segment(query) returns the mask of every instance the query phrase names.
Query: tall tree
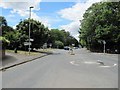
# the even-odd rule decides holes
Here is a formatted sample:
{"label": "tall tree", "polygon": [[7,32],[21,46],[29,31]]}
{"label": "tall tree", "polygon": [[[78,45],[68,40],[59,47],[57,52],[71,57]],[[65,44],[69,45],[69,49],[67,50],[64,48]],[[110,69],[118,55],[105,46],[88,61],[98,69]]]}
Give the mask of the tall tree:
{"label": "tall tree", "polygon": [[[74,37],[69,34],[71,33],[64,31],[66,30],[52,29],[51,28],[50,35],[49,42],[50,40],[54,48],[55,46],[56,48],[56,44],[61,44],[62,48],[64,46],[68,46],[74,44],[76,45],[74,46],[78,46],[78,42]],[[59,43],[61,42],[64,44]],[[62,45],[63,45],[63,46],[62,47]]]}
{"label": "tall tree", "polygon": [[81,21],[81,27],[79,33],[80,31],[80,40],[81,44],[87,47],[88,49],[95,50],[100,49],[98,50],[103,50],[103,45],[102,41],[100,44],[100,41],[105,40],[106,42],[106,49],[110,49],[111,51],[116,49],[119,50],[120,48],[118,45],[119,42],[120,44],[120,2],[99,2],[94,4],[90,7],[86,11],[83,17],[85,18]]}
{"label": "tall tree", "polygon": [[6,17],[0,16],[0,26],[7,26],[7,20],[4,18]]}
{"label": "tall tree", "polygon": [[2,50],[3,48],[4,50],[9,42],[8,38],[7,40],[5,36],[7,32],[8,31],[14,30],[9,26],[7,24],[7,20],[4,18],[6,17],[0,16],[0,46],[2,46]]}
{"label": "tall tree", "polygon": [[30,25],[30,38],[34,40],[35,41],[30,42],[32,43],[31,47],[32,49],[35,48],[40,48],[43,44],[47,42],[49,33],[49,29],[42,24],[41,22],[31,19],[27,19],[23,21],[22,21],[16,26],[17,28],[16,29],[22,34],[20,38],[22,48],[24,48],[24,42],[27,42],[28,41],[29,31],[29,23]]}

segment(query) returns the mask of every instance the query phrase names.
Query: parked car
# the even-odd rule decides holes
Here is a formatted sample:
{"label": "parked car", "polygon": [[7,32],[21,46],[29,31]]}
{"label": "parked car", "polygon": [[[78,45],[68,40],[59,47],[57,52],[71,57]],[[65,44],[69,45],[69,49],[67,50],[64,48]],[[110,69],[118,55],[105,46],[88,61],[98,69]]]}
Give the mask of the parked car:
{"label": "parked car", "polygon": [[69,50],[71,48],[69,46],[65,46],[64,49],[65,50]]}
{"label": "parked car", "polygon": [[74,47],[74,49],[78,49],[80,47]]}

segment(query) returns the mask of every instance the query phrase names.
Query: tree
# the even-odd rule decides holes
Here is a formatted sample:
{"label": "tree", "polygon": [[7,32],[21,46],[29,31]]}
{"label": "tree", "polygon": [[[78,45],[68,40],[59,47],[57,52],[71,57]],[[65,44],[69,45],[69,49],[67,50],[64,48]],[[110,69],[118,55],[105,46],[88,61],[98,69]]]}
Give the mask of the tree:
{"label": "tree", "polygon": [[0,44],[3,43],[2,46],[3,50],[5,47],[3,46],[6,46],[9,42],[10,44],[10,41],[4,37],[0,36]]}
{"label": "tree", "polygon": [[[19,45],[18,45],[20,34],[19,32],[15,30],[11,27],[7,25],[7,21],[2,15],[0,18],[1,19],[2,33],[2,37],[6,39],[5,41],[3,39],[3,49],[4,47],[4,46],[8,49],[15,49],[15,52],[17,52],[17,49]],[[9,41],[9,44],[6,44],[6,41],[5,43],[6,40]],[[5,44],[5,45],[4,45],[4,44]]]}
{"label": "tree", "polygon": [[67,32],[64,30],[55,29],[51,29],[50,32],[50,36],[48,41],[50,42],[48,43],[52,43],[53,47],[57,48],[56,47],[56,40],[58,44],[58,41],[63,43],[64,46],[68,46],[74,44],[76,45],[74,46],[78,46],[78,41],[72,36],[70,34],[67,30]]}
{"label": "tree", "polygon": [[[6,39],[4,35],[4,33],[2,37],[2,33],[6,31],[7,29],[5,31],[3,27],[9,27],[7,26],[7,22],[5,18],[6,17],[0,16],[0,48],[2,48],[2,58],[6,57],[5,56],[5,49],[9,42],[10,41]],[[0,52],[1,54],[1,49]]]}
{"label": "tree", "polygon": [[20,39],[21,33],[18,32],[20,31],[14,30],[13,31],[6,33],[5,36],[10,42],[8,46],[6,47],[9,49],[14,49],[16,53],[17,51],[17,50],[19,47]]}
{"label": "tree", "polygon": [[14,29],[12,27],[8,26],[2,26],[2,36],[3,36],[10,32],[14,31]]}
{"label": "tree", "polygon": [[120,50],[120,46],[119,48],[118,43],[120,43],[120,2],[99,2],[94,4],[90,7],[86,11],[83,17],[84,17],[82,21],[81,22],[81,27],[79,32],[80,34],[80,41],[82,45],[88,47],[86,48],[93,50],[93,51],[100,50],[98,51],[103,50],[103,43],[99,43],[99,41],[105,40],[106,41],[106,45],[107,49],[110,49],[111,51],[116,50],[114,49]]}
{"label": "tree", "polygon": [[56,29],[51,29],[49,33],[50,33],[49,40],[48,44],[49,43],[52,43],[53,47],[56,47],[55,42],[55,41],[59,41],[64,42],[64,35],[60,30]]}
{"label": "tree", "polygon": [[7,26],[7,22],[5,18],[6,17],[0,16],[0,26]]}
{"label": "tree", "polygon": [[64,46],[63,42],[59,41],[55,41],[55,47],[58,48],[62,49]]}
{"label": "tree", "polygon": [[[9,41],[5,36],[5,35],[7,32],[7,31],[11,30],[11,26],[10,28],[7,24],[7,20],[4,18],[6,17],[0,16],[0,42],[1,40],[0,44],[3,44],[1,45],[3,50],[4,48],[5,50],[5,48],[9,42]],[[3,43],[1,43],[1,42],[2,42]]]}
{"label": "tree", "polygon": [[31,37],[30,38],[34,40],[35,41],[30,42],[32,43],[31,48],[34,49],[32,48],[37,48],[37,49],[41,47],[43,44],[47,42],[49,33],[49,29],[42,24],[41,22],[31,19],[27,19],[23,21],[21,21],[16,27],[18,28],[16,28],[21,34],[20,41],[20,45],[23,50],[25,48],[24,43],[24,42],[28,42],[28,40],[29,38],[28,39],[29,33],[29,23],[30,25],[30,35]]}

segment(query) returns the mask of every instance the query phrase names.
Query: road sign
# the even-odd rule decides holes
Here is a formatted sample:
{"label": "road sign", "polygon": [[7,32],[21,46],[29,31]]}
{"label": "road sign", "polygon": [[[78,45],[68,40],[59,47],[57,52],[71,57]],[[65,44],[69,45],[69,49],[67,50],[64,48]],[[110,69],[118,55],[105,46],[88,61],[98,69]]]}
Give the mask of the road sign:
{"label": "road sign", "polygon": [[30,39],[30,41],[34,41],[34,39]]}
{"label": "road sign", "polygon": [[49,46],[51,47],[52,45],[50,42]]}
{"label": "road sign", "polygon": [[98,43],[102,43],[102,40],[98,40]]}
{"label": "road sign", "polygon": [[[34,41],[34,39],[30,39],[30,41]],[[28,41],[29,41],[29,39],[25,40]]]}
{"label": "road sign", "polygon": [[28,48],[28,50],[31,50],[31,48]]}
{"label": "road sign", "polygon": [[30,43],[28,42],[24,42],[24,44],[25,46],[30,45],[31,45],[31,41]]}
{"label": "road sign", "polygon": [[72,44],[72,46],[75,46],[75,44]]}
{"label": "road sign", "polygon": [[103,44],[106,44],[105,40],[103,40]]}

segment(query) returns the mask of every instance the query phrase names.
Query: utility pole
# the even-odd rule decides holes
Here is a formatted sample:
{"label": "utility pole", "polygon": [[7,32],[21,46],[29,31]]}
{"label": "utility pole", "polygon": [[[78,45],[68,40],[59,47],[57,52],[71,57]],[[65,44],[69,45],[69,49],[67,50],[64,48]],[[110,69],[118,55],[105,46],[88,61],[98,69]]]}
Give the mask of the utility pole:
{"label": "utility pole", "polygon": [[31,22],[30,24],[31,14],[31,9],[35,7],[30,6],[32,7],[29,7],[29,49],[28,47],[29,51],[29,56],[30,54],[30,49],[31,51],[30,44],[31,46],[30,41],[30,28]]}

